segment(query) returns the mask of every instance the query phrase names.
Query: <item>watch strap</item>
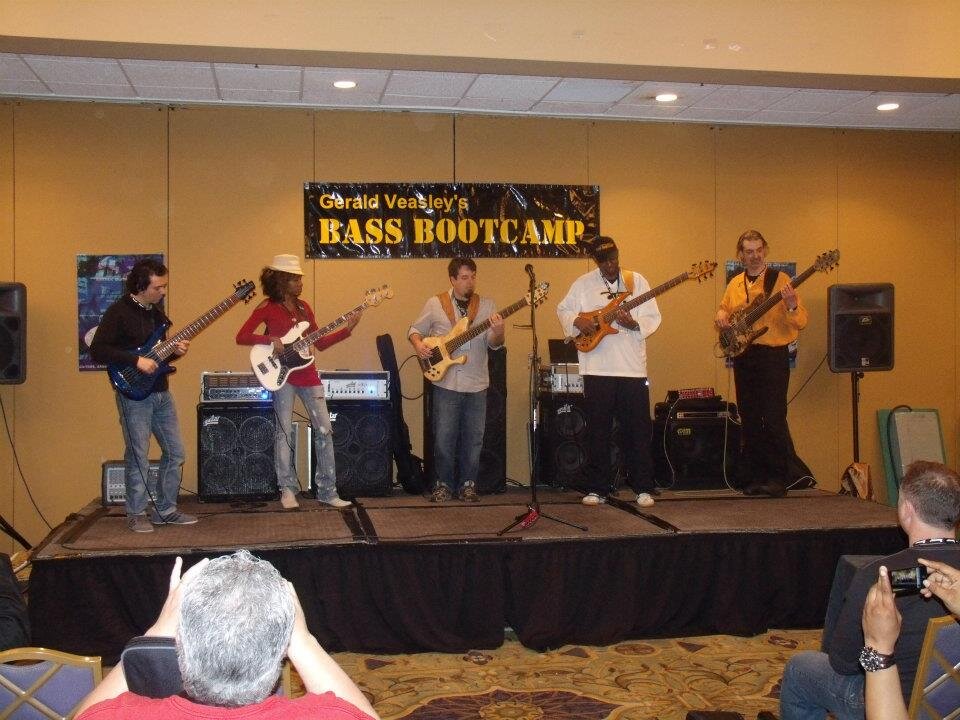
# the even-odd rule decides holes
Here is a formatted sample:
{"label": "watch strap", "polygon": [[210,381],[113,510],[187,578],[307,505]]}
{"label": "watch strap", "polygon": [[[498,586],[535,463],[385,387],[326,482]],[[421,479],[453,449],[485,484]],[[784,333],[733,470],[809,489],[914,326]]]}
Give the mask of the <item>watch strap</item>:
{"label": "watch strap", "polygon": [[895,658],[893,654],[883,654],[870,646],[866,646],[860,651],[859,661],[864,670],[868,672],[874,672],[892,667],[895,663]]}

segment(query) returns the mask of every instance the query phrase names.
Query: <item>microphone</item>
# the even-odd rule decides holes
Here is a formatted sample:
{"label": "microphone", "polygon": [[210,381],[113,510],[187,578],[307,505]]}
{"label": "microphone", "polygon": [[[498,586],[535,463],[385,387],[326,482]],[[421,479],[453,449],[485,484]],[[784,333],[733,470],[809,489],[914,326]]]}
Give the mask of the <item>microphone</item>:
{"label": "microphone", "polygon": [[534,277],[534,270],[532,264],[527,263],[529,264],[526,264],[524,269],[527,274],[533,279]]}

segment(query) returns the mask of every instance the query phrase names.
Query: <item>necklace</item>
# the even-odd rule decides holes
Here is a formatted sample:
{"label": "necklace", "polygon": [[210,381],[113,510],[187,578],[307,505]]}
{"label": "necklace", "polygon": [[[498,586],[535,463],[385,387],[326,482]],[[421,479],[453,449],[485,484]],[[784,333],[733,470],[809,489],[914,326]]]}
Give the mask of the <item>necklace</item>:
{"label": "necklace", "polygon": [[600,276],[606,288],[606,291],[601,291],[601,294],[606,294],[608,299],[614,299],[620,291],[620,274],[618,273],[613,289],[601,271]]}
{"label": "necklace", "polygon": [[920,540],[914,543],[914,547],[928,545],[940,545],[957,544],[958,540],[951,538],[932,538]]}
{"label": "necklace", "polygon": [[136,296],[131,294],[130,296],[133,301],[140,307],[145,310],[151,310],[153,306],[152,304],[145,304],[139,301]]}

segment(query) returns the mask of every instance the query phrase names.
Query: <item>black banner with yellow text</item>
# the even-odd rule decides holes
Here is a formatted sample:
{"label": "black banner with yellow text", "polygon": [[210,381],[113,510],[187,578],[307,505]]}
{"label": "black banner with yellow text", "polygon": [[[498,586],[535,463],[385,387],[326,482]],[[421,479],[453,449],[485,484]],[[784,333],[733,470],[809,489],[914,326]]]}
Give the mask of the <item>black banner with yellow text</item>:
{"label": "black banner with yellow text", "polygon": [[599,233],[599,187],[591,186],[444,183],[304,183],[304,201],[306,257],[313,258],[421,258],[482,257],[555,258],[584,256],[590,243]]}

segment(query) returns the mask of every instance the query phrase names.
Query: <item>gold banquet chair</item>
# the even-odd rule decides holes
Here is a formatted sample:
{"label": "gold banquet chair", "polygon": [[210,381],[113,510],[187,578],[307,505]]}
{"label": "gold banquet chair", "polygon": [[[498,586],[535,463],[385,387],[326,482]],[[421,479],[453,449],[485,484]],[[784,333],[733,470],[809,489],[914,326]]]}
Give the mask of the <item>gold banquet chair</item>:
{"label": "gold banquet chair", "polygon": [[0,720],[68,720],[73,717],[75,709],[80,702],[102,679],[101,658],[81,656],[42,648],[15,648],[0,653]]}
{"label": "gold banquet chair", "polygon": [[935,720],[949,720],[960,717],[960,641],[960,625],[952,615],[929,619],[925,633],[916,675],[911,694],[909,713],[910,719]]}

